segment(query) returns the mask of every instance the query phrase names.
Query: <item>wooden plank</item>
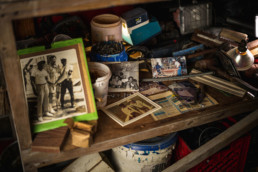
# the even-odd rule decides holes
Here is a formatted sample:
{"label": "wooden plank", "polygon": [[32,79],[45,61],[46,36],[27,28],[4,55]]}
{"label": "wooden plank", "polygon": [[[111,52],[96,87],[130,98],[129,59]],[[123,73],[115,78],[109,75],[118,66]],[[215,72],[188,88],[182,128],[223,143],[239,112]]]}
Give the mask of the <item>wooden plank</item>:
{"label": "wooden plank", "polygon": [[223,39],[227,39],[238,42],[238,43],[242,42],[240,41],[243,40],[247,41],[248,39],[248,35],[244,33],[238,32],[230,29],[224,28],[223,27],[220,33],[220,37],[225,38]]}
{"label": "wooden plank", "polygon": [[166,1],[168,0],[112,0],[110,1],[104,0],[53,0],[31,0],[29,1],[17,2],[0,4],[0,18],[5,19],[3,18],[14,19],[18,19],[34,17],[64,13],[72,12],[76,12],[80,11],[98,9],[124,5],[128,5],[144,3],[159,2]]}
{"label": "wooden plank", "polygon": [[177,131],[197,126],[203,124],[222,119],[227,117],[236,115],[242,113],[251,111],[257,108],[256,106],[258,102],[258,100],[236,102],[237,97],[232,97],[232,99],[223,100],[227,103],[215,106],[205,109],[189,112],[181,115],[154,122],[154,120],[149,116],[142,119],[133,124],[123,127],[120,126],[106,115],[102,113],[99,113],[99,123],[97,132],[94,139],[94,142],[91,147],[85,149],[81,148],[75,149],[58,154],[54,155],[48,154],[33,153],[29,150],[23,151],[22,154],[26,156],[25,163],[25,167],[29,168],[33,166],[38,168],[44,166],[63,161],[75,158],[84,155],[102,151],[110,149],[117,146],[124,145],[130,143],[139,141],[145,139],[150,138]]}
{"label": "wooden plank", "polygon": [[68,166],[64,169],[63,168],[62,172],[76,172],[89,171],[95,167],[93,166],[95,166],[101,162],[102,160],[102,159],[99,153],[95,153],[93,154],[87,155],[80,157],[74,161]]}
{"label": "wooden plank", "polygon": [[179,172],[186,171],[198,164],[207,158],[223,148],[239,137],[247,132],[256,126],[257,126],[258,122],[258,109],[243,119],[238,122],[231,127],[202,146],[195,150],[166,169],[162,172]]}
{"label": "wooden plank", "polygon": [[[0,20],[1,29],[0,36],[1,39],[0,44],[0,57],[2,60],[3,69],[8,93],[10,104],[12,115],[13,122],[15,129],[20,151],[24,150],[29,148],[31,144],[31,138],[30,125],[28,115],[28,111],[23,85],[21,69],[19,59],[16,53],[15,39],[13,33],[12,22],[8,20]],[[22,161],[24,156],[21,156]]]}
{"label": "wooden plank", "polygon": [[53,153],[59,153],[63,144],[64,140],[67,135],[68,131],[68,127],[60,127],[55,129],[42,132],[37,134],[34,140],[33,141],[31,148],[32,151],[46,152]]}
{"label": "wooden plank", "polygon": [[[210,75],[205,75],[207,76],[201,76],[191,77],[190,79],[204,84],[215,88],[223,91],[227,92],[236,96],[243,97],[247,91],[242,88],[226,80]],[[194,69],[190,72],[194,74],[196,73],[199,73],[200,71]]]}
{"label": "wooden plank", "polygon": [[3,67],[4,74],[11,108],[13,120],[15,127],[18,141],[20,145],[20,149],[23,150],[29,148],[31,144],[31,138],[30,125],[28,115],[28,111],[25,96],[23,85],[22,75],[21,70],[19,59],[16,53],[15,39],[13,33],[12,22],[10,21],[0,20],[0,25],[5,27],[1,27],[0,38],[1,38],[0,45],[1,55]]}

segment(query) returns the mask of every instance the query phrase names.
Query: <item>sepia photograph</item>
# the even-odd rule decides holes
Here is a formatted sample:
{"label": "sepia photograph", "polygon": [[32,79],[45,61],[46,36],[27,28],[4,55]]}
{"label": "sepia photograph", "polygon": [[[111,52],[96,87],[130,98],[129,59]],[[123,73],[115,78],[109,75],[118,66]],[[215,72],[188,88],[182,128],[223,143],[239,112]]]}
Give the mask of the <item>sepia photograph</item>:
{"label": "sepia photograph", "polygon": [[109,67],[112,73],[112,75],[109,81],[109,92],[125,92],[138,91],[139,89],[139,62],[122,62],[120,63],[106,63]]}
{"label": "sepia photograph", "polygon": [[30,54],[20,55],[20,62],[23,76],[25,93],[27,99],[30,119],[34,125],[43,124],[63,119],[77,116],[89,113],[94,111],[93,107],[89,105],[91,102],[91,91],[89,85],[86,80],[88,80],[87,75],[85,78],[85,70],[82,69],[85,65],[78,46],[74,45],[55,49],[50,49],[40,52]]}
{"label": "sepia photograph", "polygon": [[134,94],[119,101],[109,105],[101,109],[103,111],[114,120],[122,126],[128,125],[158,110],[161,108],[160,106],[149,99],[138,92]]}
{"label": "sepia photograph", "polygon": [[152,72],[153,78],[168,77],[186,75],[187,73],[186,59],[184,56],[180,56],[178,57],[174,57],[156,58],[152,58],[151,60]]}

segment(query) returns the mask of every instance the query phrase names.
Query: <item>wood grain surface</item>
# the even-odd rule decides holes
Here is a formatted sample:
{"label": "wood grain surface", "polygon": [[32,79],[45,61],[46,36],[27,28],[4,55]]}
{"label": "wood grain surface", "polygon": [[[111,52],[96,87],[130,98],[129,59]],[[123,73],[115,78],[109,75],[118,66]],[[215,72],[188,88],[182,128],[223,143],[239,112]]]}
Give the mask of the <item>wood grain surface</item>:
{"label": "wood grain surface", "polygon": [[34,17],[42,16],[47,15],[52,15],[61,13],[76,12],[80,11],[98,9],[111,7],[124,5],[128,5],[146,3],[157,2],[168,1],[166,0],[114,0],[110,1],[106,0],[54,0],[27,0],[29,1],[6,3],[1,3],[0,6],[0,19],[18,19]]}
{"label": "wood grain surface", "polygon": [[31,148],[32,151],[40,152],[59,153],[61,150],[61,148],[69,130],[68,127],[60,127],[58,128],[38,133],[32,143]]}
{"label": "wood grain surface", "polygon": [[20,145],[20,149],[23,150],[29,148],[31,144],[31,136],[30,125],[28,115],[27,103],[26,102],[23,84],[20,64],[19,57],[17,56],[14,36],[12,33],[13,30],[11,21],[0,20],[0,25],[5,27],[1,27],[0,38],[1,38],[0,45],[0,57],[2,61],[4,74],[9,98],[12,114],[12,116],[17,135],[17,139]]}

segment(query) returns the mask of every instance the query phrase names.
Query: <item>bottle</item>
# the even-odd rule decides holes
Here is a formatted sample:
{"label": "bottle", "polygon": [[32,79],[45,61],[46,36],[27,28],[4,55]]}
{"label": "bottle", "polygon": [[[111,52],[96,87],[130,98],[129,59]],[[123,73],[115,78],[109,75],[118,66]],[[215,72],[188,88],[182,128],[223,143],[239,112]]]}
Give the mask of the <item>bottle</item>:
{"label": "bottle", "polygon": [[254,62],[254,57],[252,53],[247,49],[247,44],[245,40],[243,40],[239,43],[238,47],[232,49],[227,52],[227,53],[232,60],[235,65],[236,69],[239,71],[245,71],[252,67],[252,66]]}

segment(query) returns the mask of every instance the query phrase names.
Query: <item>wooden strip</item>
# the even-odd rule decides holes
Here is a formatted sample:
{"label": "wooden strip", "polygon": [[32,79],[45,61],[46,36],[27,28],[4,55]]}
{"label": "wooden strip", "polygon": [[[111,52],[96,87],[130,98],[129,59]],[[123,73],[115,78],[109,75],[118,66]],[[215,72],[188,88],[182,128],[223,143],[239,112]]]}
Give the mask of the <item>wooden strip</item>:
{"label": "wooden strip", "polygon": [[[12,117],[16,133],[17,139],[19,146],[20,152],[30,147],[32,140],[31,136],[29,119],[28,114],[28,110],[24,92],[22,76],[19,58],[16,53],[16,48],[14,36],[13,31],[12,22],[8,20],[0,20],[0,26],[2,26],[0,34],[1,41],[0,42],[0,57],[2,60],[3,69],[6,82],[7,89],[12,113]],[[24,157],[21,155],[22,162]]]}
{"label": "wooden strip", "polygon": [[209,49],[194,53],[194,54],[187,55],[186,58],[189,59],[201,56],[212,53],[214,53],[218,50],[215,48],[211,48],[213,49]]}
{"label": "wooden strip", "polygon": [[[247,90],[241,89],[243,88],[237,86],[232,83],[217,77],[209,75],[210,76],[206,75],[207,76],[203,76],[199,77],[200,76],[189,78],[195,81],[200,82],[204,84],[208,85],[215,88],[232,94],[237,96],[242,97],[245,95],[246,91]],[[198,73],[199,71],[194,69],[190,72],[193,73]]]}
{"label": "wooden strip", "polygon": [[248,39],[248,35],[243,33],[228,29],[224,28],[223,28],[220,33],[220,37],[225,38],[230,40],[235,41],[239,43],[242,41],[240,40],[244,40],[247,41]]}
{"label": "wooden strip", "polygon": [[229,93],[239,97],[243,97],[245,94],[246,93],[240,90],[229,88],[228,86],[220,84],[221,83],[217,83],[213,81],[203,78],[199,77],[191,77],[193,78],[189,78],[195,81],[200,82],[204,84],[215,88]]}
{"label": "wooden strip", "polygon": [[[243,91],[245,90],[240,87],[236,85],[231,82],[228,81],[215,76],[209,75],[204,75],[206,76],[201,76],[206,79],[210,79],[215,81],[221,84],[226,85],[230,87],[232,87],[239,90],[243,90]],[[193,73],[201,73],[201,72],[195,69],[194,69],[190,72]]]}
{"label": "wooden strip", "polygon": [[195,150],[166,169],[162,172],[179,172],[186,171],[191,168],[198,164],[207,158],[223,148],[239,137],[247,132],[256,126],[257,126],[258,122],[258,109],[240,121],[225,131],[208,142],[202,146]]}
{"label": "wooden strip", "polygon": [[1,27],[0,38],[1,38],[0,45],[1,55],[3,67],[4,75],[6,80],[6,84],[9,97],[12,114],[13,120],[15,127],[18,141],[20,145],[20,149],[23,150],[29,148],[31,144],[31,138],[30,125],[28,115],[28,110],[24,90],[21,70],[19,58],[16,53],[15,39],[13,33],[12,22],[10,21],[0,20],[0,25],[5,27]]}
{"label": "wooden strip", "polygon": [[256,59],[258,56],[258,47],[253,49],[252,48],[251,52]]}
{"label": "wooden strip", "polygon": [[255,40],[247,43],[247,46],[250,51],[251,50],[258,47],[258,39]]}
{"label": "wooden strip", "polygon": [[242,88],[234,84],[233,83],[223,79],[213,76],[208,77],[204,76],[203,78],[212,80],[218,83],[229,87],[240,91],[244,91],[244,92],[246,91]]}
{"label": "wooden strip", "polygon": [[9,19],[18,19],[34,17],[42,16],[47,15],[51,15],[60,13],[75,12],[86,10],[90,10],[104,8],[124,5],[128,5],[144,3],[159,2],[166,1],[168,0],[114,0],[110,1],[104,0],[75,0],[77,1],[71,0],[32,0],[28,1],[8,3],[5,3],[0,5],[0,19],[8,18]]}
{"label": "wooden strip", "polygon": [[26,150],[21,153],[26,156],[26,159],[24,160],[26,169],[29,169],[33,167],[37,167],[37,168],[59,162],[75,158],[84,155],[102,151],[110,149],[114,147],[119,146],[138,141],[174,132],[193,127],[239,114],[246,112],[249,112],[257,108],[258,99],[255,100],[235,103],[234,104],[218,105],[205,109],[190,112],[174,117],[168,118],[164,120],[153,122],[153,119],[151,117],[142,119],[137,123],[128,126],[123,128],[117,124],[105,114],[99,112],[99,125],[98,130],[94,138],[94,142],[90,147],[85,149],[81,148],[71,150],[66,152],[62,152],[57,155],[33,153],[29,150]]}

